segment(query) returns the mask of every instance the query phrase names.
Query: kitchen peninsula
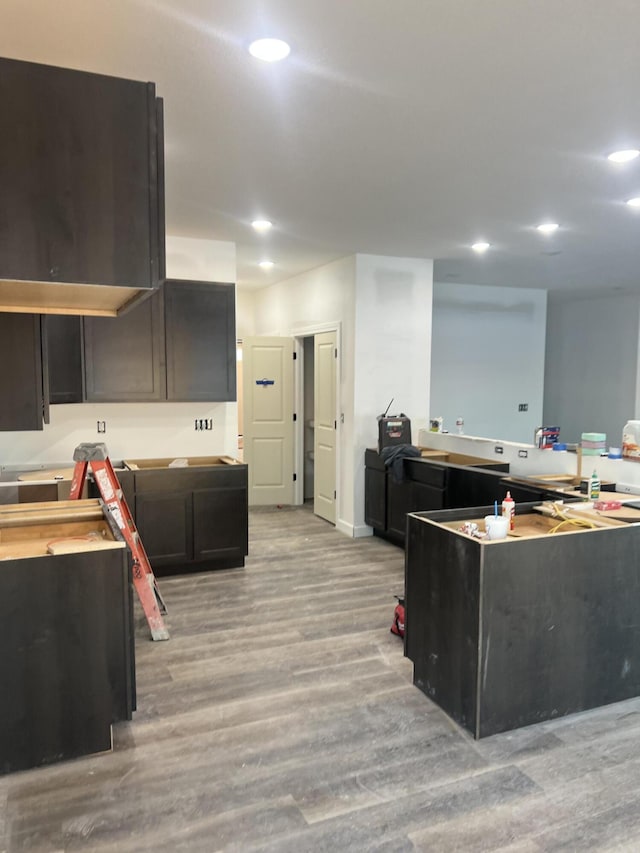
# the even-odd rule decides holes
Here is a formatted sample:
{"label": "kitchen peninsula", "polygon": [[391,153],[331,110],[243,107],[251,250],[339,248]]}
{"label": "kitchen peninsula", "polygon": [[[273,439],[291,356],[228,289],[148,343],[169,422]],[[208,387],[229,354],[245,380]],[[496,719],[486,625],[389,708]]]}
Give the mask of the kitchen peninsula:
{"label": "kitchen peninsula", "polygon": [[640,521],[630,523],[598,516],[592,529],[558,525],[558,521],[539,514],[532,503],[520,506],[513,536],[497,541],[478,540],[459,529],[466,520],[482,524],[482,518],[494,510],[488,506],[409,515],[405,584],[406,616],[405,653],[414,664],[414,683],[452,718],[478,738],[640,695],[640,632],[635,591],[640,588]]}

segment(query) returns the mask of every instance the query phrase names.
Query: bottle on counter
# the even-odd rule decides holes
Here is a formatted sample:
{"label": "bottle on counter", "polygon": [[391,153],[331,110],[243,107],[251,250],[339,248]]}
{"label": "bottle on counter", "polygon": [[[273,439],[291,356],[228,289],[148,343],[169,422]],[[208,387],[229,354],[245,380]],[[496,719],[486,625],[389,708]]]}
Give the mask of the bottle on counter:
{"label": "bottle on counter", "polygon": [[502,502],[502,515],[508,519],[509,523],[509,530],[513,531],[514,529],[515,503],[508,490],[506,496]]}
{"label": "bottle on counter", "polygon": [[461,417],[457,417],[456,420],[456,429],[458,434],[461,435],[464,433],[464,419]]}
{"label": "bottle on counter", "polygon": [[589,498],[593,501],[598,500],[600,493],[600,481],[596,471],[594,470],[591,476],[589,486]]}

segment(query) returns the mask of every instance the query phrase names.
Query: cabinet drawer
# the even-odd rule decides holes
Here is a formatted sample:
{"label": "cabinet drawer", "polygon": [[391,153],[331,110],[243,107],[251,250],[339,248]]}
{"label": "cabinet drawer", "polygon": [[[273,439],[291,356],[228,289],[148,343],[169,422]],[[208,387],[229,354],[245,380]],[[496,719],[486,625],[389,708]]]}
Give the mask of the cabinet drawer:
{"label": "cabinet drawer", "polygon": [[214,487],[219,488],[224,487],[245,486],[247,481],[247,471],[246,466],[222,466],[214,468],[205,469],[185,468],[159,469],[140,471],[135,471],[135,487],[136,493],[155,492],[164,490],[185,491]]}
{"label": "cabinet drawer", "polygon": [[448,469],[445,467],[441,467],[434,463],[424,462],[417,460],[407,459],[405,462],[405,469],[408,475],[413,481],[441,489],[446,488]]}

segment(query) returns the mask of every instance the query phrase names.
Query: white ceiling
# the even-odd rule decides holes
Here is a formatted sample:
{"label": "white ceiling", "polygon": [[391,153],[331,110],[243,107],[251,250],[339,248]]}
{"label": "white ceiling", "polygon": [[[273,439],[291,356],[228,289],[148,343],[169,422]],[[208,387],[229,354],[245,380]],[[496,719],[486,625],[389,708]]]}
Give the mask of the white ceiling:
{"label": "white ceiling", "polygon": [[[569,290],[640,289],[640,212],[625,207],[624,200],[640,194],[640,161],[615,168],[604,156],[616,148],[639,147],[640,0],[0,0],[0,55],[156,82],[165,105],[167,231],[171,234],[236,241],[238,248],[238,282],[245,286],[261,286],[354,252],[435,258],[438,280]],[[273,65],[262,63],[246,53],[247,42],[264,35],[283,37],[293,46],[289,60]],[[257,236],[248,225],[257,215],[271,218],[276,226],[268,237]],[[549,218],[562,224],[555,236],[543,237],[532,226]],[[482,258],[471,252],[468,245],[481,237],[494,245]],[[269,274],[256,267],[266,255],[278,264]]]}

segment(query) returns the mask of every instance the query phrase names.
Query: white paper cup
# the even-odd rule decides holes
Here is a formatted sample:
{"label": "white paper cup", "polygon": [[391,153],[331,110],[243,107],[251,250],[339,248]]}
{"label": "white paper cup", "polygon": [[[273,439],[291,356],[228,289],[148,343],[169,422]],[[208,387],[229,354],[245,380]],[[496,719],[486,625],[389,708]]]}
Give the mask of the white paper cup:
{"label": "white paper cup", "polygon": [[487,538],[491,540],[496,540],[506,538],[508,533],[509,525],[509,520],[507,517],[491,515],[485,517],[484,521]]}

